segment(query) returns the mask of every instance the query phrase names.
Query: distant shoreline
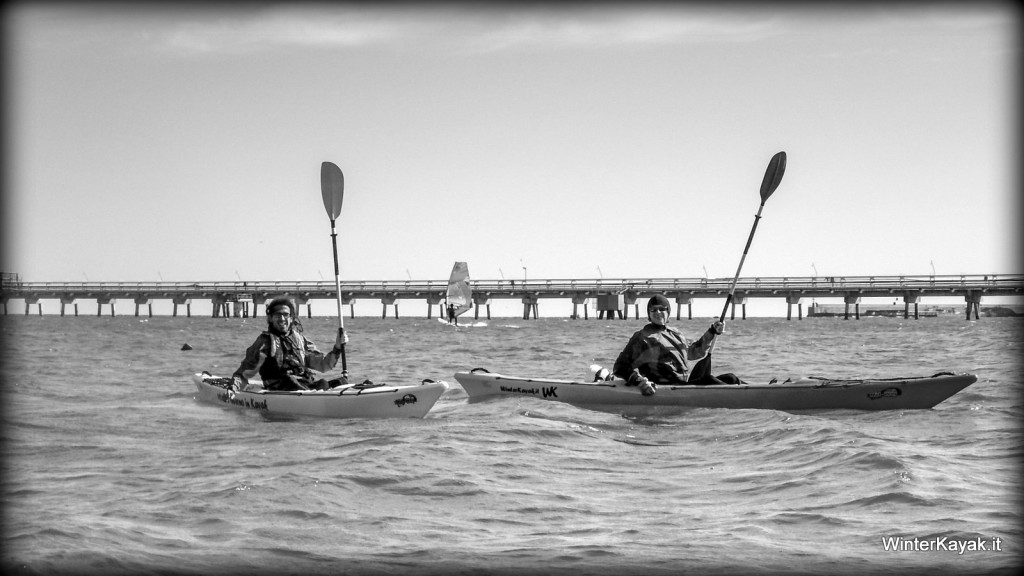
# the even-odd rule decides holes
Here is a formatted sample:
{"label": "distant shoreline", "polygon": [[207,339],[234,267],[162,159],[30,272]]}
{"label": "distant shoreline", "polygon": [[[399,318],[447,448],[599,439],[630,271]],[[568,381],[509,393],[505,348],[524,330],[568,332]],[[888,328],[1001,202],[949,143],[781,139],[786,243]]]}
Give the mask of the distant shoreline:
{"label": "distant shoreline", "polygon": [[[893,305],[877,305],[861,306],[859,312],[860,316],[902,317],[906,312],[912,317],[916,315],[913,306],[906,308],[901,304]],[[921,318],[944,316],[966,316],[966,306],[948,305],[929,305],[918,307],[917,316]],[[979,312],[982,317],[1009,317],[1024,316],[1024,305],[1002,305],[1000,306],[981,306]],[[805,317],[826,317],[845,316],[847,312],[845,305],[839,304],[812,304]],[[855,314],[854,308],[850,307],[848,312],[851,317]]]}

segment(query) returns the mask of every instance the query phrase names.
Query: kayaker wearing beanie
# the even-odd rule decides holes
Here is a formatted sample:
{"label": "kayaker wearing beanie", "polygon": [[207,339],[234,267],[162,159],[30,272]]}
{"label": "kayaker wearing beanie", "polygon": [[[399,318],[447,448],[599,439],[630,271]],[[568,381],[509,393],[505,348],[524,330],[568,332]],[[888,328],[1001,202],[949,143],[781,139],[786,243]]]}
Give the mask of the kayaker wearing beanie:
{"label": "kayaker wearing beanie", "polygon": [[282,390],[319,389],[348,382],[346,374],[339,380],[333,380],[329,383],[323,379],[314,381],[314,376],[311,371],[325,372],[334,368],[340,356],[342,345],[348,342],[348,335],[342,331],[336,339],[333,350],[327,354],[320,352],[314,344],[302,335],[302,328],[297,318],[295,305],[290,299],[281,297],[273,300],[266,307],[268,330],[260,334],[246,352],[245,357],[233,376],[236,386],[241,389],[248,385],[248,379],[259,374],[265,388],[269,390]]}
{"label": "kayaker wearing beanie", "polygon": [[654,395],[658,384],[712,384],[739,383],[739,379],[731,374],[722,375],[720,380],[710,375],[710,367],[707,362],[701,367],[704,374],[694,374],[691,382],[691,370],[689,362],[701,360],[707,355],[716,336],[723,332],[724,324],[718,320],[697,340],[691,343],[687,342],[676,329],[667,326],[671,311],[670,303],[665,296],[658,294],[650,298],[647,305],[649,323],[640,330],[634,333],[614,363],[612,374],[627,381],[627,385],[639,386],[644,395]]}

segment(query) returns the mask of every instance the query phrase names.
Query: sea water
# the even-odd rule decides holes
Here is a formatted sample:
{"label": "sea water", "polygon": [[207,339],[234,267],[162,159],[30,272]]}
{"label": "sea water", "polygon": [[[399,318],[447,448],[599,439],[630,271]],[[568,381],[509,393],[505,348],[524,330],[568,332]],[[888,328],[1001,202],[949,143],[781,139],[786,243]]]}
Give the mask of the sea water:
{"label": "sea water", "polygon": [[[1021,562],[1021,318],[981,318],[749,319],[729,322],[715,352],[715,372],[734,372],[752,383],[793,376],[870,377],[925,376],[941,371],[974,372],[979,381],[931,410],[866,412],[839,410],[796,414],[770,410],[688,409],[668,415],[630,416],[526,397],[470,402],[452,374],[478,367],[511,375],[582,379],[592,363],[610,366],[632,332],[642,325],[641,320],[462,319],[459,327],[424,318],[346,318],[348,367],[355,378],[396,384],[443,378],[453,385],[423,420],[342,420],[276,417],[196,401],[191,375],[204,370],[228,376],[266,319],[15,316],[0,317],[3,419],[3,566],[13,574],[467,574],[890,573],[1015,573]],[[337,319],[303,319],[307,336],[329,349]],[[697,337],[712,319],[673,321],[685,334]]]}

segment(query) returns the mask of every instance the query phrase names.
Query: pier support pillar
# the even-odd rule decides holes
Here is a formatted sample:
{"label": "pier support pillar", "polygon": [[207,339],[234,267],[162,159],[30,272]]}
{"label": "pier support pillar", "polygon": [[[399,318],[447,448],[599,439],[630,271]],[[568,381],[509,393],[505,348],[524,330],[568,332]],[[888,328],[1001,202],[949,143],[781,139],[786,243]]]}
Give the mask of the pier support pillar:
{"label": "pier support pillar", "polygon": [[241,294],[237,296],[236,304],[235,316],[238,317],[240,311],[242,318],[249,318],[250,314],[250,308],[254,309],[253,315],[255,318],[255,302],[250,294]]}
{"label": "pier support pillar", "polygon": [[39,297],[25,297],[25,315],[29,315],[31,305],[36,304],[38,311],[38,315],[42,316],[42,306]]}
{"label": "pier support pillar", "polygon": [[587,319],[587,308],[586,304],[588,299],[588,297],[584,295],[572,295],[573,311],[570,317],[572,319],[579,319],[578,306],[582,304],[584,312],[584,319]]}
{"label": "pier support pillar", "polygon": [[485,306],[486,312],[486,317],[489,321],[491,319],[490,300],[490,294],[474,294],[472,297],[474,305],[474,318],[479,319],[480,306]]}
{"label": "pier support pillar", "polygon": [[791,320],[792,305],[795,304],[798,306],[798,319],[802,320],[802,302],[803,298],[802,295],[789,295],[786,297],[787,305],[787,320]]}
{"label": "pier support pillar", "polygon": [[[427,319],[432,319],[432,310],[433,306],[441,304],[442,300],[441,295],[437,294],[429,294],[426,296],[427,308]],[[442,319],[445,315],[442,308],[439,307],[439,314]]]}
{"label": "pier support pillar", "polygon": [[909,319],[909,308],[910,304],[914,304],[914,318],[919,320],[919,305],[920,293],[915,291],[916,292],[904,292],[904,319]]}
{"label": "pier support pillar", "polygon": [[538,318],[538,296],[526,294],[522,297],[521,301],[524,306],[523,319],[530,319],[531,312],[534,320]]}
{"label": "pier support pillar", "polygon": [[849,319],[849,312],[851,304],[855,305],[855,318],[860,320],[859,311],[859,307],[861,299],[859,294],[848,294],[844,296],[845,310],[844,315],[844,319]]}
{"label": "pier support pillar", "polygon": [[146,297],[138,297],[134,299],[135,307],[135,316],[138,317],[139,316],[140,306],[144,305],[148,305],[148,311],[149,317],[152,317],[152,303],[150,298]]}
{"label": "pier support pillar", "polygon": [[191,317],[191,301],[188,297],[177,296],[172,299],[173,305],[173,316],[177,317],[178,309],[178,305],[185,305],[188,307],[186,308],[188,317]]}
{"label": "pier support pillar", "polygon": [[631,291],[627,291],[622,294],[623,300],[623,309],[621,317],[619,318],[628,319],[628,310],[630,306],[634,307],[636,318],[639,319],[639,310],[637,302],[638,295]]}
{"label": "pier support pillar", "polygon": [[212,318],[218,318],[222,316],[222,315],[226,316],[226,306],[227,304],[225,298],[222,296],[215,296],[211,298],[212,310]]}
{"label": "pier support pillar", "polygon": [[258,317],[260,311],[265,308],[268,300],[266,297],[259,297],[253,294],[252,301],[253,305],[252,310],[252,318]]}
{"label": "pier support pillar", "polygon": [[970,291],[965,296],[965,300],[967,304],[966,309],[966,319],[971,321],[972,310],[974,315],[974,319],[976,320],[980,319],[980,306],[982,298],[981,292]]}
{"label": "pier support pillar", "polygon": [[[342,306],[349,305],[350,313],[350,317],[354,319],[355,318],[354,309],[354,303],[356,299],[352,297],[351,293],[348,295],[342,295]],[[340,309],[338,313],[341,313]]]}
{"label": "pier support pillar", "polygon": [[60,298],[61,306],[61,316],[65,316],[65,305],[74,305],[74,314],[77,318],[78,314],[78,308],[77,303],[75,298],[71,296],[64,296]]}
{"label": "pier support pillar", "polygon": [[614,319],[617,313],[620,320],[622,317],[622,296],[619,294],[601,294],[596,297],[599,314],[599,319]]}
{"label": "pier support pillar", "polygon": [[735,314],[736,306],[741,305],[742,319],[746,320],[746,313],[747,295],[735,293],[733,298],[731,308],[731,313],[730,320],[735,320]]}
{"label": "pier support pillar", "polygon": [[688,319],[692,319],[692,297],[687,296],[687,297],[678,296],[675,298],[676,308],[676,320],[681,320],[681,310],[683,305],[687,306],[688,314]]}
{"label": "pier support pillar", "polygon": [[382,296],[381,300],[382,306],[382,319],[386,319],[387,315],[387,307],[390,305],[394,306],[394,317],[399,319],[399,315],[396,295],[392,294],[387,294],[389,295]]}
{"label": "pier support pillar", "polygon": [[312,318],[312,313],[309,293],[305,294],[288,296],[294,300],[296,307],[296,314],[301,316],[301,307],[306,305],[307,318]]}
{"label": "pier support pillar", "polygon": [[102,307],[105,303],[110,305],[110,314],[112,317],[115,316],[115,307],[116,299],[109,297],[98,297],[97,300],[98,307],[97,312],[97,316],[102,316]]}

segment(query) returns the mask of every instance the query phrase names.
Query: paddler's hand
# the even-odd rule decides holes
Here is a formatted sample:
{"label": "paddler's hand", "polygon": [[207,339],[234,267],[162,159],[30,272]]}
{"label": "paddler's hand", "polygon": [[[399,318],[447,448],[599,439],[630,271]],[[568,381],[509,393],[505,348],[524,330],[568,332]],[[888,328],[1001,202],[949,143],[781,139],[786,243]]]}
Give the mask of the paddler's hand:
{"label": "paddler's hand", "polygon": [[720,321],[716,321],[710,326],[709,331],[716,335],[721,335],[724,331],[724,323]]}
{"label": "paddler's hand", "polygon": [[334,351],[339,353],[343,346],[348,343],[349,339],[346,331],[340,328],[333,347]]}
{"label": "paddler's hand", "polygon": [[233,376],[232,381],[232,388],[237,391],[241,391],[244,387],[244,383],[239,376]]}
{"label": "paddler's hand", "polygon": [[638,369],[633,369],[626,381],[626,386],[637,386],[645,397],[646,396],[654,395],[657,389],[657,385],[639,373]]}

